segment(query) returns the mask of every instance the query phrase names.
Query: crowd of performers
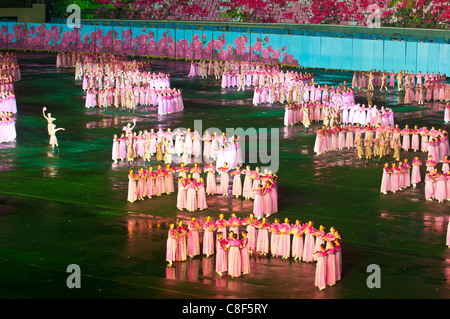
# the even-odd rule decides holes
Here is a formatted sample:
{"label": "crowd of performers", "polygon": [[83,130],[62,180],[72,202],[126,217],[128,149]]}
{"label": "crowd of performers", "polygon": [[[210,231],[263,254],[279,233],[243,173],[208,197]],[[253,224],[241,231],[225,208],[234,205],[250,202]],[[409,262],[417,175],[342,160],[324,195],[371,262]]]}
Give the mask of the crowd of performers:
{"label": "crowd of performers", "polygon": [[[208,209],[207,196],[220,195],[225,197],[232,196],[238,198],[242,197],[246,200],[254,200],[253,214],[258,218],[267,217],[278,212],[278,202],[277,175],[265,169],[262,173],[257,166],[254,171],[248,166],[244,169],[237,167],[231,170],[225,162],[223,167],[216,167],[213,163],[200,168],[196,162],[191,168],[182,163],[176,168],[167,163],[163,168],[160,164],[154,170],[152,166],[147,169],[142,168],[137,172],[130,170],[128,177],[128,195],[127,200],[132,203],[136,201],[177,192],[177,209],[191,212]],[[178,179],[177,188],[173,186]],[[243,182],[241,176],[245,176]]]}
{"label": "crowd of performers", "polygon": [[17,57],[14,53],[4,52],[0,52],[0,77],[1,91],[13,91],[12,81],[19,81],[21,78],[21,74],[18,62]]}
{"label": "crowd of performers", "polygon": [[141,158],[145,164],[150,162],[152,158],[159,162],[163,162],[170,165],[175,159],[186,164],[190,164],[192,157],[208,161],[215,161],[217,166],[221,168],[226,161],[229,167],[231,169],[238,165],[242,164],[242,157],[240,145],[240,137],[237,136],[227,137],[225,132],[220,135],[215,132],[211,135],[208,131],[204,132],[203,136],[197,131],[193,131],[189,128],[184,131],[176,128],[173,132],[169,127],[167,130],[159,129],[156,132],[153,128],[149,131],[145,130],[137,132],[132,132],[136,125],[135,120],[133,125],[129,124],[122,128],[123,132],[119,137],[116,133],[113,138],[112,155],[112,160],[116,163],[120,161],[126,161],[130,164],[136,160]]}
{"label": "crowd of performers", "polygon": [[113,56],[111,60],[97,63],[88,61],[82,62],[78,61],[76,65],[75,74],[75,79],[82,79],[82,88],[86,93],[85,107],[89,108],[97,106],[106,108],[112,106],[116,108],[123,108],[130,111],[135,110],[137,105],[150,106],[158,106],[158,115],[164,115],[181,111],[185,108],[181,96],[182,90],[170,87],[170,75],[166,74],[141,71],[139,68],[145,64],[135,61],[124,61]]}
{"label": "crowd of performers", "polygon": [[[206,62],[205,59],[197,62],[191,61],[190,65],[190,69],[188,77],[194,77],[199,76],[202,78],[206,78],[209,76],[214,76],[216,80],[222,79],[222,82],[229,83],[226,79],[227,75],[232,74],[254,74],[255,72],[264,74],[270,71],[280,70],[280,65],[272,63],[251,62],[235,61],[212,61]],[[227,85],[222,87],[227,87],[231,86],[231,85]],[[232,86],[236,86],[239,84],[236,84]]]}
{"label": "crowd of performers", "polygon": [[358,125],[345,127],[342,125],[331,128],[322,127],[317,133],[314,150],[318,155],[330,151],[339,151],[356,147],[358,157],[360,161],[375,159],[380,162],[392,156],[398,162],[401,156],[400,151],[416,151],[428,152],[428,156],[430,156],[438,161],[442,161],[446,155],[449,155],[449,144],[447,131],[440,129],[414,126],[412,129],[407,124],[402,130],[397,123],[393,129],[389,124],[386,128],[379,124],[375,127],[369,125],[362,127]]}
{"label": "crowd of performers", "polygon": [[446,83],[446,74],[423,73],[419,72],[415,75],[414,72],[402,71],[395,73],[393,70],[391,73],[372,70],[368,72],[355,72],[352,81],[352,87],[355,89],[367,87],[371,91],[375,90],[375,87],[379,87],[381,92],[384,90],[388,91],[388,88],[393,88],[397,87],[398,92],[404,91],[405,94],[403,103],[408,104],[415,102],[419,105],[423,105],[425,101],[450,101],[450,84]]}
{"label": "crowd of performers", "polygon": [[292,225],[287,217],[282,224],[277,217],[272,224],[265,217],[258,219],[252,214],[242,219],[232,213],[229,219],[225,219],[222,213],[215,222],[208,215],[203,223],[198,221],[195,216],[191,218],[190,222],[186,225],[180,220],[177,225],[170,223],[166,248],[166,259],[171,267],[174,262],[182,262],[203,254],[207,259],[215,254],[216,272],[220,277],[225,273],[234,278],[250,273],[250,256],[254,254],[263,257],[270,255],[274,258],[290,259],[307,262],[316,262],[316,268],[315,285],[321,290],[333,285],[342,278],[341,234],[332,226],[328,233],[323,225],[315,229],[313,220],[303,224],[298,218]]}
{"label": "crowd of performers", "polygon": [[56,67],[59,68],[70,68],[75,67],[76,63],[81,60],[88,58],[88,57],[92,59],[95,55],[96,58],[102,56],[106,56],[106,53],[105,55],[97,54],[90,54],[75,52],[58,52],[56,59]]}
{"label": "crowd of performers", "polygon": [[16,137],[15,119],[15,115],[17,112],[17,106],[14,91],[14,81],[17,81],[21,79],[21,75],[16,55],[14,53],[0,52],[0,117],[1,121],[0,126],[0,143],[13,141]]}
{"label": "crowd of performers", "polygon": [[17,113],[17,106],[15,96],[15,94],[11,92],[2,91],[4,92],[0,92],[0,112],[15,113],[13,114]]}

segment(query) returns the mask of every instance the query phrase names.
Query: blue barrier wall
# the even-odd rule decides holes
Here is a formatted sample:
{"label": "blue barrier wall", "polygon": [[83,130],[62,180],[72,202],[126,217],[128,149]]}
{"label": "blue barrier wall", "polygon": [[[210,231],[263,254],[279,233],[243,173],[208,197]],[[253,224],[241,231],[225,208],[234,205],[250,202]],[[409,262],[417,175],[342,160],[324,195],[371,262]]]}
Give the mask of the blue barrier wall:
{"label": "blue barrier wall", "polygon": [[367,71],[372,69],[398,72],[404,70],[415,72],[429,72],[450,74],[450,44],[375,39],[344,38],[312,35],[295,34],[294,30],[288,34],[278,34],[270,33],[265,28],[247,28],[227,27],[225,32],[223,26],[205,26],[201,29],[188,25],[180,29],[180,24],[173,25],[169,28],[156,24],[148,28],[134,26],[110,26],[82,25],[82,29],[70,29],[64,24],[31,24],[11,22],[0,22],[0,48],[13,49],[68,51],[125,54],[142,56],[190,59],[212,59],[272,62],[277,61],[285,65],[293,65],[311,68],[319,68],[345,70],[358,70]]}

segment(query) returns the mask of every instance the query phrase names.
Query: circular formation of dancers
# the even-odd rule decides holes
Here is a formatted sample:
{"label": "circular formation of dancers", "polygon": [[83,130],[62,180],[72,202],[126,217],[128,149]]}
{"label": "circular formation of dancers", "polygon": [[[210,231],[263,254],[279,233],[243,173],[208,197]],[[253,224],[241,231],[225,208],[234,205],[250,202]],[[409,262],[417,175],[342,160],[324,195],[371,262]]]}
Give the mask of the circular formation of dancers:
{"label": "circular formation of dancers", "polygon": [[186,226],[181,219],[177,224],[171,222],[169,226],[166,248],[166,259],[170,268],[174,262],[182,262],[203,254],[207,259],[215,254],[216,272],[219,276],[223,276],[225,272],[233,279],[250,273],[250,256],[254,254],[263,257],[270,255],[274,258],[291,259],[295,261],[316,262],[315,286],[322,290],[329,286],[335,285],[341,278],[342,272],[341,235],[334,227],[330,227],[330,231],[326,232],[323,225],[316,229],[312,220],[304,224],[298,219],[292,225],[287,217],[282,224],[277,217],[272,224],[265,217],[258,219],[252,214],[242,219],[232,213],[229,219],[224,219],[224,214],[220,214],[218,219],[214,221],[211,216],[207,216],[203,222],[198,221],[194,215]]}

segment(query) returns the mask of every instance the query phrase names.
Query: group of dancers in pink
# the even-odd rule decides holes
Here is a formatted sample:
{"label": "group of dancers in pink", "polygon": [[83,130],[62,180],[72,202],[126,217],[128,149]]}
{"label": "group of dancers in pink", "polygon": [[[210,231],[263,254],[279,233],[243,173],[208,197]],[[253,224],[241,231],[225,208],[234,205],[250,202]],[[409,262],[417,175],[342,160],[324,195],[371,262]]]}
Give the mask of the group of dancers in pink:
{"label": "group of dancers in pink", "polygon": [[388,87],[395,88],[395,82],[397,79],[397,88],[398,92],[404,91],[404,97],[403,104],[410,104],[415,101],[420,106],[424,105],[425,101],[450,101],[450,84],[446,83],[446,76],[439,73],[427,73],[423,74],[420,72],[416,74],[405,71],[401,71],[396,74],[393,70],[391,73],[370,70],[370,72],[355,72],[352,81],[352,85],[354,89],[367,87],[369,90],[373,91],[376,86],[380,87],[380,92],[384,90],[388,91]]}
{"label": "group of dancers in pink", "polygon": [[280,68],[279,64],[273,63],[250,62],[238,61],[218,61],[218,60],[206,62],[205,60],[194,62],[196,61],[191,60],[189,73],[187,77],[194,77],[199,76],[203,78],[214,75],[215,79],[218,80],[222,78],[223,83],[223,74],[247,74],[255,72],[260,72],[264,73],[270,70],[279,70]]}
{"label": "group of dancers in pink", "polygon": [[6,52],[0,52],[0,77],[1,81],[0,82],[1,87],[0,91],[13,91],[12,82],[21,80],[21,74],[18,62],[17,57],[14,53]]}
{"label": "group of dancers in pink", "polygon": [[124,133],[119,136],[116,133],[113,138],[112,155],[112,160],[116,163],[120,161],[126,161],[130,163],[140,158],[143,159],[144,165],[150,162],[152,157],[156,156],[156,161],[164,161],[166,164],[174,162],[189,164],[193,161],[198,162],[206,161],[211,162],[216,162],[219,167],[223,166],[224,161],[228,163],[228,167],[231,169],[238,165],[242,164],[242,158],[240,144],[240,137],[237,136],[227,137],[225,131],[221,136],[215,131],[212,135],[206,130],[203,135],[196,131],[176,129],[173,132],[169,127],[167,130],[159,129],[156,132],[154,129],[141,131],[139,133],[133,132],[135,125],[129,124],[123,128]]}
{"label": "group of dancers in pink", "polygon": [[77,61],[84,58],[88,56],[93,56],[90,54],[86,54],[78,52],[58,52],[56,59],[56,67],[59,68],[71,68],[76,66]]}
{"label": "group of dancers in pink", "polygon": [[[226,197],[230,195],[238,198],[242,196],[245,200],[254,199],[253,213],[258,219],[278,212],[278,204],[277,175],[266,169],[262,173],[257,166],[254,171],[248,165],[244,170],[239,167],[232,169],[228,168],[226,161],[223,167],[217,167],[212,163],[202,168],[195,163],[192,167],[186,167],[183,162],[176,168],[167,163],[163,168],[159,164],[155,170],[151,166],[147,170],[141,167],[137,173],[130,169],[128,176],[128,192],[127,201],[133,203],[138,200],[160,196],[165,193],[170,194],[174,192],[174,178],[177,177],[177,200],[176,207],[180,210],[186,210],[190,212],[208,209],[207,196],[219,194]],[[243,183],[240,175],[245,175]],[[217,180],[216,171],[220,175]],[[201,176],[204,172],[207,176]]]}
{"label": "group of dancers in pink", "polygon": [[13,113],[17,113],[17,105],[16,103],[15,94],[9,91],[4,91],[0,92],[0,111],[2,112]]}
{"label": "group of dancers in pink", "polygon": [[[166,249],[166,259],[171,267],[174,262],[181,262],[199,255],[204,255],[208,258],[216,254],[216,272],[221,277],[226,271],[230,277],[238,277],[250,273],[250,256],[254,254],[263,257],[270,255],[274,258],[288,259],[293,257],[293,261],[316,262],[316,268],[315,285],[321,290],[333,285],[341,279],[342,272],[341,237],[340,233],[332,226],[327,233],[323,224],[316,230],[313,221],[304,224],[298,219],[292,225],[287,217],[282,224],[277,217],[272,224],[266,218],[258,219],[252,214],[242,219],[232,213],[229,219],[225,219],[222,213],[216,221],[207,216],[202,224],[193,216],[187,226],[180,220],[177,225],[171,223],[169,227]],[[200,238],[202,238],[203,246],[201,250]],[[203,236],[199,233],[203,232]]]}
{"label": "group of dancers in pink", "polygon": [[289,76],[285,76],[283,83],[278,75],[284,72],[280,71],[272,76],[271,73],[267,78],[265,83],[259,84],[254,87],[253,99],[252,101],[253,105],[258,105],[270,103],[272,105],[276,103],[293,103],[295,102],[300,103],[304,101],[314,100],[313,96],[310,97],[310,93],[315,91],[314,73],[285,72]]}
{"label": "group of dancers in pink", "polygon": [[83,62],[77,60],[75,71],[75,79],[82,79],[82,87],[86,94],[85,107],[89,108],[97,106],[106,108],[113,105],[116,108],[124,108],[130,111],[135,110],[137,105],[152,106],[157,106],[158,115],[164,115],[182,111],[185,108],[181,96],[182,92],[180,89],[170,88],[170,75],[161,73],[141,72],[138,68],[148,65],[142,62],[132,61],[125,61],[120,57],[102,55],[102,62],[92,62],[96,60],[89,59]]}
{"label": "group of dancers in pink", "polygon": [[10,142],[14,140],[15,140],[16,136],[15,121],[15,117],[14,113],[8,112],[0,111],[0,143],[6,142]]}
{"label": "group of dancers in pink", "polygon": [[15,116],[17,112],[17,106],[14,91],[14,81],[17,81],[21,79],[21,75],[16,55],[14,53],[0,52],[0,143],[6,142],[10,142],[16,139]]}

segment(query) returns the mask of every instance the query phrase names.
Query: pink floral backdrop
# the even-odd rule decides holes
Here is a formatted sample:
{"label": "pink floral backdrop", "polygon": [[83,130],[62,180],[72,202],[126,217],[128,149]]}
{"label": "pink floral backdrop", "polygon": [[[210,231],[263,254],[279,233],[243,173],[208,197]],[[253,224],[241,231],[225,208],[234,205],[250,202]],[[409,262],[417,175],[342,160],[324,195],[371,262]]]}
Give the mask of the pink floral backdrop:
{"label": "pink floral backdrop", "polygon": [[190,59],[205,59],[229,61],[246,61],[270,63],[279,63],[285,65],[299,66],[300,46],[290,47],[290,36],[280,35],[270,35],[250,33],[208,31],[148,28],[97,26],[84,26],[72,29],[63,24],[6,23],[0,23],[0,48],[9,49],[43,50],[52,51],[75,51],[80,52],[126,54],[144,56]]}

